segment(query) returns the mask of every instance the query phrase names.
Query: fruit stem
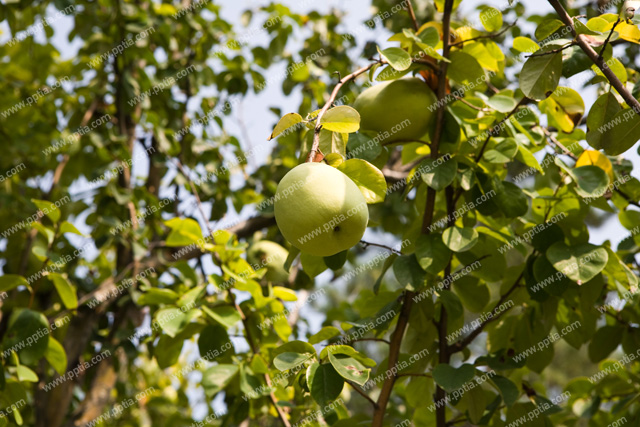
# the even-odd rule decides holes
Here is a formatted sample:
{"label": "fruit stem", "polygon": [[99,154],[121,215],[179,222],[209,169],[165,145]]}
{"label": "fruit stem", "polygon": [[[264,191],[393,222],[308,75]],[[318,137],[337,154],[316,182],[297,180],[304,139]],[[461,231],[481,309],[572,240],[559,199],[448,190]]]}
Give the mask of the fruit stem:
{"label": "fruit stem", "polygon": [[314,135],[312,147],[306,162],[314,162],[319,149],[320,137],[320,133],[322,128],[321,119],[334,102],[342,86],[355,78],[371,69],[375,64],[386,64],[387,62],[381,59],[379,59],[363,67],[344,77],[339,79],[338,83],[334,88],[328,100],[318,114],[316,120],[316,125],[314,131]]}

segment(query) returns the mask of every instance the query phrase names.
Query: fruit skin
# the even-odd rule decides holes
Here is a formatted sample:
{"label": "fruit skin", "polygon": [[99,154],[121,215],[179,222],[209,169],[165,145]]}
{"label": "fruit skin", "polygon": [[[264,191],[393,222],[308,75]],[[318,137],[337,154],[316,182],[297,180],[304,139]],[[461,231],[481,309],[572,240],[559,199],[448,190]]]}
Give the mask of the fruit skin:
{"label": "fruit skin", "polygon": [[274,208],[276,222],[282,234],[292,245],[309,254],[317,256],[330,256],[350,248],[357,244],[363,235],[367,225],[369,216],[368,209],[364,197],[354,182],[346,175],[333,167],[320,163],[305,163],[295,167],[284,176],[277,187]]}
{"label": "fruit skin", "polygon": [[[360,129],[378,132],[381,136],[381,142],[387,142],[397,140],[419,140],[429,131],[435,115],[437,104],[437,99],[435,95],[425,82],[417,78],[406,78],[378,84],[367,89],[356,98],[353,107],[359,112],[361,120]],[[392,129],[398,125],[403,127],[392,134]],[[409,120],[405,125],[401,125],[405,120]]]}
{"label": "fruit skin", "polygon": [[247,260],[256,268],[266,268],[267,272],[264,277],[270,282],[277,283],[287,282],[290,274],[285,270],[284,265],[289,254],[287,250],[278,244],[274,242],[266,240],[261,240],[252,245],[247,252]]}

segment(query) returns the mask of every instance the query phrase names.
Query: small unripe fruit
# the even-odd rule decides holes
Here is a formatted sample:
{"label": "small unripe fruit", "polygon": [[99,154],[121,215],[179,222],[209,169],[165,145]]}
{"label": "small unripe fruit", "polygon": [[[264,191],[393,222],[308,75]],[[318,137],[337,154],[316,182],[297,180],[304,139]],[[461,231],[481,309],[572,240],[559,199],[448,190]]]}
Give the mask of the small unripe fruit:
{"label": "small unripe fruit", "polygon": [[277,243],[266,240],[261,240],[252,245],[247,252],[247,259],[256,269],[263,268],[267,269],[265,277],[269,282],[278,283],[287,282],[289,275],[285,269],[284,266],[288,256],[288,251]]}
{"label": "small unripe fruit", "polygon": [[276,222],[284,237],[294,246],[304,252],[317,256],[330,256],[350,248],[357,244],[363,235],[368,222],[369,213],[364,197],[354,182],[346,175],[335,168],[321,163],[305,163],[295,167],[285,175],[277,187],[274,208]]}
{"label": "small unripe fruit", "polygon": [[359,112],[361,120],[360,129],[374,131],[380,134],[383,142],[402,140],[419,140],[429,131],[434,118],[437,107],[437,99],[435,95],[425,82],[417,78],[406,78],[378,84],[367,89],[356,98],[353,107]]}

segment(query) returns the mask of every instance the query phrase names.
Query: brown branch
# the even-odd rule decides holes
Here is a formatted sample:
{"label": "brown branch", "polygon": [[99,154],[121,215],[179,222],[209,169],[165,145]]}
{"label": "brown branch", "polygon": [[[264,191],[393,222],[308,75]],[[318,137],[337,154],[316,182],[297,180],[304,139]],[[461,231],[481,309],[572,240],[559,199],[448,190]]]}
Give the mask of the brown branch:
{"label": "brown branch", "polygon": [[320,137],[320,133],[322,128],[321,119],[334,102],[342,86],[355,78],[371,69],[376,64],[386,63],[386,61],[380,60],[371,63],[342,78],[340,78],[338,83],[334,88],[329,98],[317,115],[312,147],[306,162],[313,162],[319,149]]}
{"label": "brown branch", "polygon": [[355,384],[349,380],[345,380],[345,382],[351,386],[356,392],[362,396],[372,404],[374,408],[377,408],[378,404],[361,389]]}
{"label": "brown branch", "polygon": [[516,25],[518,20],[517,19],[511,24],[510,24],[499,32],[487,34],[475,37],[465,40],[450,44],[451,47],[455,47],[462,44],[482,39],[489,39],[496,38],[502,35],[510,29]]}
{"label": "brown branch", "polygon": [[[412,306],[414,293],[407,290],[404,293],[402,308],[394,331],[392,335],[388,359],[388,368],[394,367],[398,360],[403,337],[407,326]],[[374,412],[372,427],[382,427],[384,420],[387,405],[397,378],[397,372],[385,379],[377,402],[378,406]],[[431,158],[436,160],[439,156],[439,146],[443,134],[446,103],[439,102],[436,117],[436,125],[431,147]],[[454,0],[446,0],[444,5],[443,24],[443,39],[442,57],[448,58],[450,50],[451,18]],[[433,218],[435,206],[436,194],[434,189],[428,186],[424,217],[423,215],[422,233],[428,234]],[[448,62],[442,60],[440,63],[437,96],[438,101],[446,99],[447,74]],[[444,422],[437,425],[440,427],[444,427]]]}
{"label": "brown branch", "polygon": [[576,38],[577,43],[585,53],[598,67],[628,105],[632,108],[634,112],[640,116],[640,104],[627,89],[605,62],[588,43],[585,39],[583,35],[577,35],[575,29],[572,19],[558,0],[548,0],[551,5],[556,11],[562,21],[569,27]]}
{"label": "brown branch", "polygon": [[561,52],[577,44],[575,41],[572,41],[567,44],[559,48],[539,53],[534,53],[530,55],[525,55],[526,58],[543,56],[550,55]]}
{"label": "brown branch", "polygon": [[407,10],[410,18],[413,24],[414,28],[416,32],[418,31],[420,27],[415,14],[413,6],[411,0],[407,0]]}
{"label": "brown branch", "polygon": [[[241,308],[235,300],[235,295],[230,291],[227,292],[232,301],[241,318],[246,336],[245,338],[254,354],[260,354],[260,349],[253,339],[248,319]],[[269,396],[271,402],[277,412],[282,424],[286,427],[292,427],[283,408],[278,405],[278,401],[273,391],[273,387],[270,375],[266,372],[264,375],[265,381],[270,391]]]}
{"label": "brown branch", "polygon": [[[400,349],[406,326],[407,326],[413,301],[413,293],[409,292],[404,293],[402,308],[396,326],[391,338],[390,344],[390,348],[387,367],[392,369],[398,363],[399,357]],[[386,407],[392,391],[396,378],[396,374],[385,379],[375,409],[372,423],[372,427],[382,427],[386,411]]]}
{"label": "brown branch", "polygon": [[372,246],[382,248],[387,250],[393,253],[398,255],[402,255],[402,252],[391,247],[381,244],[369,242],[362,240],[359,242],[363,245],[365,249],[370,246]]}
{"label": "brown branch", "polygon": [[605,50],[613,34],[616,27],[621,21],[620,15],[618,15],[618,17],[607,37],[601,48],[597,58],[599,60],[601,60]]}

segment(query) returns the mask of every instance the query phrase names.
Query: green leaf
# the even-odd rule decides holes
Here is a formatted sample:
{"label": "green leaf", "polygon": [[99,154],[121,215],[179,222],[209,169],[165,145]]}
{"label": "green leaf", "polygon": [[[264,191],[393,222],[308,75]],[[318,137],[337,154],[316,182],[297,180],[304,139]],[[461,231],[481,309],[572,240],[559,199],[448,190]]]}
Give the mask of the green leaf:
{"label": "green leaf", "polygon": [[575,282],[579,284],[585,283],[592,279],[601,272],[607,263],[608,255],[606,249],[590,244],[585,244],[569,247],[563,242],[558,242],[549,247],[546,253],[547,258],[557,271],[561,272]]}
{"label": "green leaf", "polygon": [[457,173],[457,163],[454,159],[449,159],[442,163],[441,164],[441,159],[430,159],[423,162],[419,170],[425,170],[421,176],[422,180],[430,187],[437,191],[441,191],[453,182]]}
{"label": "green leaf", "polygon": [[518,142],[518,151],[515,158],[527,166],[535,169],[542,174],[544,174],[544,171],[537,159],[533,155],[529,149],[525,147],[522,143]]}
{"label": "green leaf", "polygon": [[48,342],[48,346],[44,354],[44,356],[49,363],[59,375],[63,375],[66,371],[67,367],[67,358],[66,353],[64,348],[57,340],[52,337],[50,337]]}
{"label": "green leaf", "polygon": [[329,360],[331,364],[340,375],[345,379],[353,382],[362,386],[368,381],[371,369],[365,367],[357,360],[346,355],[329,353]]}
{"label": "green leaf", "polygon": [[586,121],[588,130],[586,138],[590,146],[599,149],[603,147],[603,138],[606,145],[610,145],[610,132],[600,128],[604,125],[611,122],[616,115],[622,108],[613,93],[610,91],[597,98],[590,110]]}
{"label": "green leaf", "polygon": [[514,138],[508,138],[503,141],[499,143],[492,149],[488,150],[484,153],[483,158],[490,163],[498,164],[502,164],[510,162],[514,158],[518,152],[518,145]]}
{"label": "green leaf", "polygon": [[596,124],[599,124],[600,120],[605,121],[597,127],[591,128],[587,136],[587,142],[593,147],[597,149],[603,149],[605,153],[611,156],[615,156],[625,152],[635,145],[640,138],[640,116],[630,109],[619,110],[610,120],[606,120],[619,106],[614,98],[605,105],[610,108],[604,112],[598,107],[598,113],[595,112],[596,105],[593,106],[589,115],[596,114],[596,118],[592,121]]}
{"label": "green leaf", "polygon": [[331,131],[343,133],[347,133],[358,132],[360,125],[360,114],[353,108],[345,105],[332,108],[326,111],[320,121],[324,130],[325,129]]}
{"label": "green leaf", "polygon": [[[330,155],[335,154],[339,155],[340,159],[346,156],[346,147],[349,135],[348,133],[333,132],[323,128],[320,132],[320,137],[319,148],[325,156],[330,157]],[[311,142],[313,139],[313,132],[309,132],[308,137]],[[335,166],[333,164],[329,163],[331,166]]]}
{"label": "green leaf", "polygon": [[480,387],[476,387],[471,389],[464,393],[463,397],[463,401],[466,405],[469,416],[469,420],[474,424],[478,424],[483,415],[487,406],[486,397],[485,393]]}
{"label": "green leaf", "polygon": [[416,242],[416,250],[415,255],[421,267],[427,272],[433,274],[437,274],[445,268],[449,261],[451,256],[451,252],[448,247],[444,244],[441,233],[431,233],[427,235],[421,235]]}
{"label": "green leaf", "polygon": [[322,407],[336,399],[342,391],[344,384],[344,380],[336,371],[330,363],[323,364],[313,363],[307,370],[306,375],[307,383],[313,399]]}
{"label": "green leaf", "polygon": [[231,328],[238,322],[242,320],[240,313],[233,307],[228,305],[218,305],[220,306],[210,307],[203,307],[203,311],[210,317],[214,320],[219,323],[227,329]]}
{"label": "green leaf", "polygon": [[559,29],[565,26],[563,22],[557,19],[546,19],[535,29],[535,36],[538,40],[542,41],[546,39],[555,32]]}
{"label": "green leaf", "polygon": [[513,48],[518,51],[526,53],[533,53],[539,50],[540,46],[536,42],[531,39],[527,37],[520,36],[513,39]]}
{"label": "green leaf", "polygon": [[175,247],[186,246],[200,242],[202,242],[203,238],[201,229],[198,223],[192,219],[174,218],[164,223],[172,230],[166,240],[166,246],[171,247]]}
{"label": "green leaf", "polygon": [[40,211],[45,215],[50,218],[53,223],[57,223],[61,215],[60,211],[57,206],[53,203],[45,200],[31,199],[31,201],[35,204],[39,211]]}
{"label": "green leaf", "polygon": [[[49,324],[45,316],[41,313],[28,309],[24,309],[12,314],[9,323],[9,328],[3,339],[3,347],[5,351],[12,350],[17,352],[21,362],[27,364],[31,365],[37,362],[45,353],[48,347],[49,337]],[[26,345],[27,341],[34,342],[30,345]]]}
{"label": "green leaf", "polygon": [[9,291],[18,287],[21,286],[29,287],[27,280],[23,277],[19,275],[11,274],[7,274],[9,275],[0,276],[0,292],[4,292]]}
{"label": "green leaf", "polygon": [[521,188],[514,184],[507,181],[503,181],[498,183],[494,187],[496,191],[494,202],[500,207],[500,211],[508,218],[516,218],[525,215],[529,209],[528,198]]}
{"label": "green leaf", "polygon": [[311,355],[307,353],[308,354],[303,354],[292,352],[284,352],[275,357],[273,361],[274,366],[281,371],[285,371],[297,367],[301,365],[308,360],[315,357],[315,353]]}
{"label": "green leaf", "polygon": [[140,306],[152,305],[167,304],[173,304],[178,300],[179,296],[177,293],[170,289],[160,288],[149,288],[146,292],[141,295],[136,303]]}
{"label": "green leaf", "polygon": [[475,376],[475,368],[469,364],[464,364],[457,368],[455,368],[448,364],[444,363],[440,363],[433,369],[432,373],[434,381],[445,390],[448,392],[453,392],[461,387]]}
{"label": "green leaf", "polygon": [[56,273],[50,273],[47,277],[52,281],[63,303],[67,309],[75,309],[78,305],[78,301],[75,289],[71,284],[65,277],[60,274]]}
{"label": "green leaf", "polygon": [[238,372],[239,367],[237,365],[229,364],[220,364],[212,367],[203,372],[202,379],[202,386],[207,396],[211,397],[224,389],[232,380]]}
{"label": "green leaf", "polygon": [[339,329],[333,326],[325,326],[318,332],[310,337],[308,341],[311,344],[317,344],[321,342],[332,338],[337,336],[341,333]]}
{"label": "green leaf", "polygon": [[303,117],[296,113],[288,113],[281,118],[276,125],[268,139],[271,140],[275,138],[281,134],[288,129],[298,124],[299,123],[303,122]]}
{"label": "green leaf", "polygon": [[550,97],[539,103],[539,107],[542,113],[547,114],[550,124],[566,133],[571,133],[574,129],[576,125],[580,123],[585,111],[584,101],[578,92],[570,88],[564,87],[558,87]]}
{"label": "green leaf", "polygon": [[602,33],[601,32],[592,30],[587,27],[579,18],[575,17],[573,17],[574,26],[576,33],[580,35],[581,34],[595,36],[602,35]]}
{"label": "green leaf", "polygon": [[512,96],[502,95],[498,94],[490,98],[486,102],[486,104],[493,109],[497,111],[505,114],[511,112],[517,105],[516,99]]}
{"label": "green leaf", "polygon": [[179,308],[171,307],[158,310],[155,315],[155,319],[163,331],[172,338],[176,336],[180,331],[184,329],[196,314],[197,310],[192,310],[186,313]]}
{"label": "green leaf", "polygon": [[316,354],[316,350],[312,345],[307,342],[296,340],[285,343],[272,351],[273,358],[282,353],[289,352],[302,353]]}
{"label": "green leaf", "polygon": [[472,248],[478,241],[478,233],[474,228],[453,226],[453,227],[448,228],[443,232],[442,239],[447,247],[454,252],[463,252]]}
{"label": "green leaf", "polygon": [[[225,328],[218,324],[213,325],[207,325],[201,330],[198,339],[198,348],[201,357],[206,357],[207,361],[212,361],[219,357],[224,355],[228,351],[232,351],[233,349],[229,337]],[[176,338],[175,341],[183,341]]]}
{"label": "green leaf", "polygon": [[[529,57],[522,68],[519,79],[521,89],[528,98],[539,100],[549,97],[557,88],[562,72],[562,55],[559,51],[558,53]],[[547,52],[555,47],[545,47],[539,52]]]}
{"label": "green leaf", "polygon": [[503,20],[502,13],[498,9],[491,7],[484,7],[480,13],[480,20],[484,28],[489,32],[493,32],[497,31],[501,28],[503,24]]}
{"label": "green leaf", "polygon": [[516,385],[512,381],[505,377],[498,375],[491,376],[491,380],[496,386],[500,392],[507,407],[511,406],[518,400],[520,393]]}
{"label": "green leaf", "polygon": [[177,307],[187,310],[191,307],[194,307],[201,299],[205,293],[206,289],[205,285],[201,285],[193,288],[189,290],[180,297],[176,303]]}
{"label": "green leaf", "polygon": [[300,259],[303,269],[307,275],[311,278],[313,278],[325,271],[328,268],[325,262],[323,257],[319,256],[315,256],[304,252],[301,255]]}
{"label": "green leaf", "polygon": [[22,365],[16,367],[16,371],[19,381],[24,382],[33,382],[35,383],[39,381],[38,376],[35,372],[26,366]]}
{"label": "green leaf", "polygon": [[173,338],[165,334],[161,335],[153,349],[153,354],[160,368],[165,369],[178,363],[180,355],[182,352],[184,341],[177,338]]}
{"label": "green leaf", "polygon": [[597,330],[589,344],[588,350],[589,358],[594,363],[598,362],[605,358],[617,348],[621,342],[623,335],[625,329],[621,326],[605,326]]}
{"label": "green leaf", "polygon": [[590,166],[583,166],[573,169],[572,177],[575,181],[577,185],[576,191],[580,196],[585,198],[596,197],[600,197],[604,195],[609,185],[609,178],[604,170],[597,166],[588,165]]}
{"label": "green leaf", "polygon": [[423,270],[417,260],[415,254],[399,256],[393,263],[393,271],[396,278],[402,287],[411,291],[415,291],[424,287],[426,276]]}
{"label": "green leaf", "polygon": [[378,47],[378,51],[383,59],[387,61],[391,67],[398,71],[403,71],[409,68],[412,62],[411,57],[408,52],[400,48],[394,47],[390,47],[381,51]]}
{"label": "green leaf", "polygon": [[377,133],[373,132],[359,131],[361,132],[349,134],[349,138],[347,144],[347,148],[349,151],[349,158],[359,158],[371,162],[375,160],[382,152],[381,142],[375,139]]}
{"label": "green leaf", "polygon": [[273,286],[272,290],[273,292],[273,296],[284,301],[297,301],[298,298],[296,294],[293,290],[284,287],[278,286]]}
{"label": "green leaf", "polygon": [[324,360],[327,359],[329,354],[340,354],[349,356],[357,360],[361,363],[366,366],[375,366],[376,362],[363,354],[359,352],[352,347],[347,345],[328,345],[321,351],[320,356],[320,360]]}
{"label": "green leaf", "polygon": [[440,290],[439,293],[440,300],[446,309],[451,319],[456,319],[464,314],[464,310],[461,302],[459,298],[456,294],[449,290]]}
{"label": "green leaf", "polygon": [[483,281],[479,281],[477,278],[469,276],[456,277],[456,273],[453,273],[454,280],[453,287],[455,294],[459,297],[465,308],[474,313],[481,313],[488,303],[490,299],[490,294],[488,286]]}
{"label": "green leaf", "polygon": [[60,226],[60,232],[61,234],[68,233],[76,234],[81,236],[85,235],[79,231],[74,225],[67,221],[63,221]]}
{"label": "green leaf", "polygon": [[464,86],[477,86],[479,81],[480,82],[484,81],[485,73],[478,61],[472,56],[466,53],[459,51],[453,51],[450,55],[451,63],[448,68],[447,74],[450,79]]}
{"label": "green leaf", "polygon": [[367,161],[360,159],[348,159],[336,168],[349,177],[359,188],[368,204],[378,203],[384,201],[387,189],[385,177],[379,169]]}

